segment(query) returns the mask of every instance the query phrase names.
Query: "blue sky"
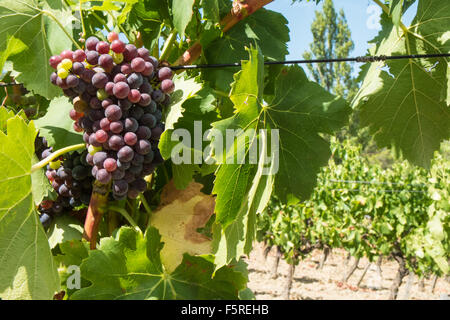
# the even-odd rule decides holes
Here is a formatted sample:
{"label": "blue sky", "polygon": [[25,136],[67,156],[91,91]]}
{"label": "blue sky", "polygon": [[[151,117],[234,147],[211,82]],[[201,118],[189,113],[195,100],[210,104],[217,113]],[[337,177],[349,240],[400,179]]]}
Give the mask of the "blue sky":
{"label": "blue sky", "polygon": [[[367,42],[375,37],[379,30],[378,20],[382,10],[370,0],[334,0],[334,4],[337,11],[343,9],[349,24],[355,46],[355,50],[350,54],[353,56],[365,55],[369,46]],[[281,13],[288,19],[289,23],[291,41],[289,44],[289,54],[288,59],[301,59],[304,51],[309,49],[309,45],[312,41],[312,36],[310,30],[310,26],[315,16],[315,10],[321,9],[321,5],[317,5],[313,2],[306,2],[306,0],[302,2],[293,4],[291,0],[276,0],[265,7]],[[407,25],[412,20],[416,7],[413,7],[408,10],[403,20]]]}

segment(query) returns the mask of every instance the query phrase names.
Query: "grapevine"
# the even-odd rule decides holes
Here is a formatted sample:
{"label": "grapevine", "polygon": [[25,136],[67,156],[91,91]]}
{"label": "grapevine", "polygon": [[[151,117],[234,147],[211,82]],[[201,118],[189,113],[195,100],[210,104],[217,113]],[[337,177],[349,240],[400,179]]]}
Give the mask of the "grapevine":
{"label": "grapevine", "polygon": [[[353,55],[351,36],[343,12],[335,22],[325,20],[312,26],[311,31],[329,30],[331,39],[318,41],[303,60],[290,60],[289,41],[305,41],[294,38],[290,21],[273,9],[281,0],[181,0],[95,1],[5,0],[0,1],[0,284],[0,299],[152,299],[253,299],[246,260],[251,254],[255,240],[266,243],[266,253],[276,247],[276,266],[282,258],[290,264],[283,298],[289,299],[297,265],[319,249],[324,253],[319,270],[336,249],[344,249],[355,261],[341,282],[348,282],[362,257],[380,266],[383,259],[399,264],[390,298],[395,299],[405,276],[444,277],[449,274],[449,154],[446,148],[450,134],[449,48],[448,39],[450,3],[438,0],[368,1],[382,11],[380,32],[370,43],[368,52]],[[351,72],[353,63],[362,66],[359,78]],[[409,26],[403,18],[407,10],[414,16]],[[325,79],[324,71],[337,79]],[[326,5],[332,1],[315,0]]]}

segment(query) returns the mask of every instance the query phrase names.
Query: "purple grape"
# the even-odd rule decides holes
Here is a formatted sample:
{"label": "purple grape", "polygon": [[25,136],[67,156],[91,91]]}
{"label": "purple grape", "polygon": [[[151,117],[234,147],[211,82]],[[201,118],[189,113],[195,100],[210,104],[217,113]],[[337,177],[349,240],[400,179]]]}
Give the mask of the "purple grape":
{"label": "purple grape", "polygon": [[140,175],[143,169],[143,165],[141,164],[134,165],[132,164],[129,170],[132,173],[136,176]]}
{"label": "purple grape", "polygon": [[105,86],[108,81],[108,77],[105,73],[101,72],[103,73],[96,73],[92,78],[92,83],[97,89],[105,88]]}
{"label": "purple grape", "polygon": [[[112,179],[114,180],[118,180],[123,179],[125,175],[125,171],[121,170],[118,167],[118,169],[114,171],[110,174],[112,174]],[[118,162],[117,160],[116,163]]]}
{"label": "purple grape", "polygon": [[128,185],[127,181],[123,180],[115,180],[112,187],[114,194],[120,195],[124,195],[127,194],[128,190]]}
{"label": "purple grape", "polygon": [[125,144],[122,136],[118,135],[115,135],[111,136],[108,142],[109,147],[113,150],[117,151],[122,148]]}
{"label": "purple grape", "polygon": [[162,67],[158,72],[158,79],[161,81],[172,78],[173,74],[171,69],[167,67]]}
{"label": "purple grape", "polygon": [[159,140],[160,137],[164,131],[164,127],[160,124],[157,125],[157,126],[151,129],[151,139],[154,140]]}
{"label": "purple grape", "polygon": [[127,82],[127,79],[126,75],[122,74],[123,73],[120,73],[116,74],[113,81],[114,83],[123,82]]}
{"label": "purple grape", "polygon": [[86,54],[86,61],[91,65],[97,65],[98,63],[99,55],[97,51],[88,51]]}
{"label": "purple grape", "polygon": [[108,54],[103,54],[99,57],[98,64],[106,70],[110,70],[113,68],[114,64],[113,58]]}
{"label": "purple grape", "polygon": [[108,98],[104,100],[101,103],[102,107],[105,109],[109,106],[113,104],[113,101],[110,99]]}
{"label": "purple grape", "polygon": [[118,104],[120,108],[124,111],[129,110],[131,108],[132,104],[128,99],[122,99],[118,101]]}
{"label": "purple grape", "polygon": [[80,63],[84,61],[86,59],[86,55],[84,51],[80,49],[74,51],[72,57],[73,55],[73,61],[76,62]]}
{"label": "purple grape", "polygon": [[128,183],[130,183],[134,181],[135,179],[135,175],[129,171],[127,170],[125,173],[125,174],[123,179]]}
{"label": "purple grape", "polygon": [[89,102],[89,106],[94,109],[101,109],[102,105],[101,107],[101,101],[96,97],[92,97]]}
{"label": "purple grape", "polygon": [[100,183],[105,184],[109,183],[109,182],[111,179],[112,178],[110,173],[106,170],[104,169],[100,169],[97,171],[96,178]]}
{"label": "purple grape", "polygon": [[[90,83],[89,83],[86,85],[86,89],[87,93],[91,95],[92,96],[96,96],[97,89]],[[89,78],[92,79],[92,77],[95,73],[93,73],[91,74],[93,75]],[[91,71],[93,70],[88,70]],[[91,81],[90,79],[89,81]]]}
{"label": "purple grape", "polygon": [[99,143],[96,139],[95,133],[91,133],[93,134],[90,134],[89,140],[89,144],[95,147],[101,147],[102,145],[102,143]]}
{"label": "purple grape", "polygon": [[98,151],[100,152],[96,152],[93,157],[93,161],[94,165],[99,167],[100,168],[104,167],[103,166],[103,162],[107,159],[107,153],[103,151]]}
{"label": "purple grape", "polygon": [[139,126],[139,124],[137,120],[133,118],[126,118],[124,122],[124,127],[126,132],[136,132]]}
{"label": "purple grape", "polygon": [[96,50],[96,46],[99,41],[97,37],[91,36],[86,41],[86,49],[89,50]]}
{"label": "purple grape", "polygon": [[131,62],[131,66],[132,70],[136,72],[140,72],[144,71],[145,67],[145,60],[139,57],[135,57]]}
{"label": "purple grape", "polygon": [[53,85],[57,85],[57,80],[58,76],[56,72],[53,72],[50,77],[50,80]]}
{"label": "purple grape", "polygon": [[117,155],[118,159],[122,162],[129,162],[133,159],[134,153],[133,149],[132,148],[128,146],[124,146],[118,151]]}
{"label": "purple grape", "polygon": [[[89,69],[85,69],[83,73],[80,75],[81,79],[88,83],[91,83],[92,81],[92,77],[96,74],[95,71]],[[88,92],[91,94],[95,94],[96,92],[97,91],[91,92],[91,91],[88,85]],[[94,89],[96,88],[94,87],[93,87]]]}
{"label": "purple grape", "polygon": [[125,75],[131,74],[132,73],[132,69],[130,64],[128,63],[124,63],[126,64],[122,64],[120,68],[120,72]]}
{"label": "purple grape", "polygon": [[152,163],[152,162],[154,158],[154,153],[151,149],[150,152],[144,156],[144,164],[148,164]]}
{"label": "purple grape", "polygon": [[170,79],[166,79],[162,81],[161,85],[161,89],[164,93],[169,94],[173,93],[173,92],[175,88],[174,82]]}
{"label": "purple grape", "polygon": [[152,113],[152,114],[156,112],[157,108],[157,106],[156,102],[152,101],[151,102],[145,110],[145,113]]}
{"label": "purple grape", "polygon": [[[101,130],[100,121],[101,120],[97,120],[95,121],[94,122],[92,128],[94,132],[96,132],[100,130]],[[99,142],[98,138],[97,136],[97,139]]]}
{"label": "purple grape", "polygon": [[131,132],[127,132],[124,136],[124,140],[127,145],[132,146],[136,144],[138,139],[135,133]]}
{"label": "purple grape", "polygon": [[88,144],[89,144],[89,137],[90,135],[86,132],[84,132],[83,135],[83,141]]}
{"label": "purple grape", "polygon": [[124,59],[125,61],[129,62],[131,61],[138,56],[137,47],[132,44],[127,44],[123,53]]}
{"label": "purple grape", "polygon": [[117,165],[119,170],[123,170],[124,171],[130,168],[131,164],[130,162],[122,162],[119,160],[117,160]]}
{"label": "purple grape", "polygon": [[155,168],[155,165],[151,163],[148,163],[143,165],[143,169],[142,174],[145,176],[152,174]]}
{"label": "purple grape", "polygon": [[143,83],[139,88],[139,90],[141,93],[142,95],[143,93],[150,94],[153,90],[153,89],[151,85],[145,77]]}
{"label": "purple grape", "polygon": [[56,85],[62,89],[68,89],[68,86],[66,82],[66,79],[62,79],[59,77],[57,77],[56,81]]}
{"label": "purple grape", "polygon": [[133,164],[131,165],[139,165],[144,163],[144,156],[137,153],[135,153],[135,154],[131,163]]}
{"label": "purple grape", "polygon": [[139,121],[144,114],[144,112],[143,108],[137,106],[133,108],[130,111],[129,115]]}
{"label": "purple grape", "polygon": [[64,184],[62,184],[59,188],[58,190],[58,194],[64,197],[69,197],[70,195],[69,193],[70,189]]}
{"label": "purple grape", "polygon": [[98,120],[99,121],[104,117],[104,113],[102,109],[90,109],[90,110],[88,114],[89,120],[90,118],[93,122]]}
{"label": "purple grape", "polygon": [[122,111],[120,107],[116,105],[113,104],[113,105],[108,106],[105,111],[105,115],[111,122],[116,121],[118,121],[122,116]]}
{"label": "purple grape", "polygon": [[88,153],[85,158],[87,163],[92,166],[94,165],[93,159],[93,155],[92,155]]}
{"label": "purple grape", "polygon": [[96,51],[100,54],[106,54],[108,53],[110,49],[110,45],[106,42],[105,41],[101,41],[97,43],[96,47]]}
{"label": "purple grape", "polygon": [[159,90],[154,90],[151,95],[152,99],[153,100],[158,103],[161,103],[164,99],[165,97],[163,92]]}
{"label": "purple grape", "polygon": [[115,159],[111,158],[107,158],[104,162],[103,165],[105,169],[109,172],[114,172],[117,168],[117,164]]}
{"label": "purple grape", "polygon": [[114,83],[112,82],[107,82],[105,86],[105,91],[109,96],[113,96],[114,94],[113,90],[114,86]]}
{"label": "purple grape", "polygon": [[151,76],[153,74],[154,70],[153,64],[150,62],[146,61],[145,63],[145,67],[143,71],[142,72],[143,75],[146,76]]}
{"label": "purple grape", "polygon": [[113,90],[114,94],[118,99],[122,99],[127,98],[130,91],[130,89],[127,83],[123,82],[119,82],[115,84]]}
{"label": "purple grape", "polygon": [[148,140],[140,139],[135,146],[135,148],[136,152],[142,155],[144,155],[148,154],[151,150],[151,145],[149,141]]}
{"label": "purple grape", "polygon": [[74,62],[72,68],[73,73],[77,75],[81,76],[85,70],[85,69],[84,65],[80,62]]}
{"label": "purple grape", "polygon": [[138,139],[150,139],[151,135],[151,129],[145,126],[139,126],[136,132],[136,135]]}
{"label": "purple grape", "polygon": [[157,120],[155,116],[149,113],[146,113],[141,117],[139,121],[141,125],[142,125],[146,126],[150,128],[154,128],[156,126],[157,122]]}
{"label": "purple grape", "polygon": [[135,89],[139,88],[143,83],[143,78],[141,74],[137,73],[133,73],[128,76],[127,80],[126,80],[130,88]]}
{"label": "purple grape", "polygon": [[110,128],[111,132],[115,133],[116,134],[120,134],[123,130],[123,125],[121,121],[110,122]]}
{"label": "purple grape", "polygon": [[137,190],[141,193],[147,190],[147,183],[144,179],[140,178],[138,179],[137,179],[133,182],[132,182],[131,186],[132,188]]}
{"label": "purple grape", "polygon": [[152,101],[151,97],[150,95],[146,93],[142,93],[140,98],[139,105],[144,106],[149,106]]}
{"label": "purple grape", "polygon": [[110,126],[111,122],[106,118],[104,118],[100,120],[100,125],[101,129],[107,132],[110,131]]}
{"label": "purple grape", "polygon": [[78,81],[78,85],[74,88],[72,89],[79,95],[81,95],[86,91],[87,87],[86,83],[85,82],[81,80],[82,81]]}
{"label": "purple grape", "polygon": [[155,57],[151,56],[149,58],[149,62],[151,62],[155,70],[158,68],[159,64],[158,60]]}

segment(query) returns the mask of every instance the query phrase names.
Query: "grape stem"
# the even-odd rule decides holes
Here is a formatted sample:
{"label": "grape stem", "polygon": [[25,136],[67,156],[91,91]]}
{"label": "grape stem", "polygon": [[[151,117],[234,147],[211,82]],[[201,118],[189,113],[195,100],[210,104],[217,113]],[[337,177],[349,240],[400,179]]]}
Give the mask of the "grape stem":
{"label": "grape stem", "polygon": [[173,47],[173,45],[176,39],[177,33],[178,32],[174,29],[169,35],[164,44],[160,57],[160,61],[168,60],[167,59]]}
{"label": "grape stem", "polygon": [[[383,3],[379,0],[373,0],[389,17],[390,15],[390,11],[388,7]],[[406,35],[409,32],[407,27],[400,21],[399,26],[400,24],[400,27]]]}
{"label": "grape stem", "polygon": [[83,32],[82,37],[84,39],[86,39],[86,31],[83,17],[82,6],[82,2],[83,1],[79,0],[79,9],[80,17],[82,28],[82,34]]}
{"label": "grape stem", "polygon": [[136,231],[140,231],[140,229],[137,224],[124,208],[122,208],[115,206],[108,206],[108,210],[114,211],[120,213],[128,222],[128,223],[134,227]]}
{"label": "grape stem", "polygon": [[52,153],[48,156],[39,162],[35,164],[31,167],[31,172],[34,172],[44,167],[55,159],[64,154],[73,151],[84,148],[86,147],[84,143],[83,144],[79,144],[66,147]]}
{"label": "grape stem", "polygon": [[[247,0],[242,4],[236,2],[237,6],[235,6],[231,12],[225,17],[220,21],[220,25],[223,26],[223,32],[225,33],[237,24],[237,23],[266,5],[274,1],[275,0]],[[199,39],[181,55],[173,65],[176,66],[183,65],[187,65],[192,63],[199,58],[202,52],[202,46]]]}
{"label": "grape stem", "polygon": [[142,203],[143,204],[146,211],[150,216],[152,212],[150,207],[144,195],[145,194],[141,194],[139,197],[139,199]]}
{"label": "grape stem", "polygon": [[90,249],[95,251],[96,247],[99,227],[103,214],[107,211],[108,207],[108,192],[110,188],[110,184],[104,185],[97,181],[95,181],[93,186],[93,190],[85,220],[83,237],[90,242]]}
{"label": "grape stem", "polygon": [[56,22],[61,29],[66,35],[75,45],[78,49],[82,49],[81,47],[73,38],[67,31],[57,18],[50,12],[46,10],[45,10],[40,11],[44,14],[45,14],[50,17],[50,18]]}

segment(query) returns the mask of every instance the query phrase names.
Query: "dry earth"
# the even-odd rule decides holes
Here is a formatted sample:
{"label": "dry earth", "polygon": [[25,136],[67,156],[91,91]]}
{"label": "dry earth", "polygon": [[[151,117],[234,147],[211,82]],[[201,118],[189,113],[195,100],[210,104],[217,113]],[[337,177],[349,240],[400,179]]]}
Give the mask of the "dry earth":
{"label": "dry earth", "polygon": [[[346,254],[344,250],[333,250],[321,271],[316,269],[322,256],[322,252],[318,250],[298,265],[295,270],[292,287],[290,294],[290,299],[299,300],[303,299],[326,300],[354,300],[361,299],[380,300],[389,298],[389,289],[397,270],[397,263],[393,261],[384,261],[381,266],[382,274],[382,280],[378,275],[374,264],[369,268],[359,289],[357,283],[369,260],[361,259],[359,266],[346,284],[342,284],[342,277],[353,262],[353,258],[347,266]],[[264,249],[262,244],[256,243],[250,256],[246,261],[249,265],[249,287],[254,293],[257,299],[283,299],[283,289],[287,280],[288,264],[281,260],[278,269],[278,275],[276,279],[272,279],[271,275],[275,259],[275,251],[273,247],[265,261],[263,253]],[[408,277],[405,277],[399,291],[398,299],[430,300],[449,299],[450,291],[450,283],[443,278],[438,279],[433,294],[431,290],[433,279],[425,279],[423,290],[419,285],[419,279],[415,276],[408,297],[406,297]]]}

